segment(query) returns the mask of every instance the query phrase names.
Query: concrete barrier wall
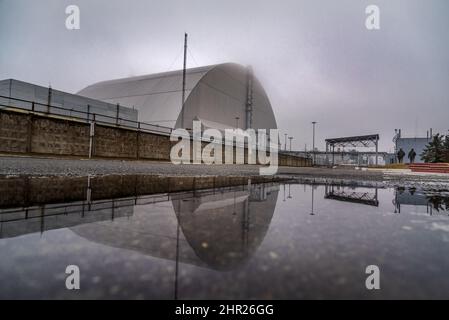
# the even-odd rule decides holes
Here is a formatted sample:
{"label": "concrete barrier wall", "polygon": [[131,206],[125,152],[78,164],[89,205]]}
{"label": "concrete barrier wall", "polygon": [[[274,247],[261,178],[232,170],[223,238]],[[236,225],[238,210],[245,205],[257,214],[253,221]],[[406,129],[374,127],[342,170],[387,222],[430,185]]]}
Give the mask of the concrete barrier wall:
{"label": "concrete barrier wall", "polygon": [[[59,155],[82,157],[89,157],[90,143],[90,124],[73,120],[29,113],[0,110],[0,153],[36,154]],[[171,142],[168,136],[131,129],[96,124],[92,141],[92,157],[99,157],[138,159],[169,161],[171,147],[176,142]],[[279,154],[279,166],[311,166],[311,160],[294,156]],[[245,155],[245,163],[247,163],[247,149]],[[225,150],[223,149],[223,162],[225,157]],[[234,162],[236,152],[234,147]],[[203,143],[203,147],[207,144]]]}
{"label": "concrete barrier wall", "polygon": [[31,141],[30,152],[36,153],[64,155],[83,156],[88,155],[89,149],[89,127],[82,123],[65,120],[58,120],[42,117],[33,117],[30,119],[31,123]]}
{"label": "concrete barrier wall", "polygon": [[137,132],[130,130],[123,130],[111,127],[107,127],[96,125],[95,127],[94,150],[94,156],[107,157],[132,158],[137,158],[137,147],[136,142]]}
{"label": "concrete barrier wall", "polygon": [[22,115],[14,113],[4,112],[0,112],[0,152],[4,152],[23,153],[27,152],[27,148],[29,132],[29,117]]}

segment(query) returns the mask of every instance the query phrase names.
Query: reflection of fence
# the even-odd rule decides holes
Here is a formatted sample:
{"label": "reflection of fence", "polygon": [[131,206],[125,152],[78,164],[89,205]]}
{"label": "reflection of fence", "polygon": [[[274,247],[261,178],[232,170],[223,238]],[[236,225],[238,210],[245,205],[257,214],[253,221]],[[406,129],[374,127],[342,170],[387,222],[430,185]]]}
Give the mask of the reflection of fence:
{"label": "reflection of fence", "polygon": [[131,216],[133,212],[134,199],[125,199],[103,200],[93,201],[91,202],[83,201],[61,204],[53,204],[36,206],[24,208],[4,209],[0,211],[0,238],[8,238],[36,232],[42,233],[49,230],[71,227],[82,224],[108,220],[115,220],[113,218]]}
{"label": "reflection of fence", "polygon": [[330,199],[334,200],[341,201],[356,203],[373,206],[379,206],[378,195],[378,190],[376,187],[374,193],[366,191],[356,191],[347,189],[340,186],[326,185],[325,188],[325,199]]}
{"label": "reflection of fence", "polygon": [[13,237],[36,232],[44,232],[50,230],[62,228],[66,228],[88,223],[111,220],[120,217],[127,217],[132,216],[134,211],[133,207],[137,205],[146,205],[167,202],[171,200],[182,200],[203,197],[210,195],[221,194],[221,195],[238,190],[246,192],[251,195],[278,190],[277,184],[270,183],[266,184],[231,186],[225,186],[211,189],[195,190],[172,193],[162,193],[138,196],[138,195],[113,199],[101,200],[91,200],[92,193],[90,186],[90,180],[87,180],[88,184],[85,195],[85,200],[62,203],[42,204],[4,209],[0,209],[0,238],[4,238]]}

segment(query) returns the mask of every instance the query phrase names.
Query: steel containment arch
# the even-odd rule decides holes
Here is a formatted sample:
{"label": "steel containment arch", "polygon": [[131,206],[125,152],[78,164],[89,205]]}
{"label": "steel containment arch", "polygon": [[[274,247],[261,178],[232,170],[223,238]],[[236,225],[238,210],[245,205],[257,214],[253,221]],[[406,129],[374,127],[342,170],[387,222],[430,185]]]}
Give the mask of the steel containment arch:
{"label": "steel containment arch", "polygon": [[189,69],[186,70],[186,98],[182,109],[182,70],[107,81],[96,83],[81,90],[78,94],[103,101],[136,108],[139,113],[139,120],[174,128],[192,128],[192,120],[201,120],[203,128],[213,128],[221,130],[228,128],[276,129],[277,126],[274,113],[267,95],[260,82],[253,74],[252,69],[233,63],[221,64]]}

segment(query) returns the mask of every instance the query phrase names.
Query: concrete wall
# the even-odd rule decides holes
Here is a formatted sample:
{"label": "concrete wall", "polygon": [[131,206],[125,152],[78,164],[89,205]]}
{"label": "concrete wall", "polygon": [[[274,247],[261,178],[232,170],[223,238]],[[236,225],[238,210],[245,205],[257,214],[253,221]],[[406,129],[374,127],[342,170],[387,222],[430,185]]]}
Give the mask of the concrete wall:
{"label": "concrete wall", "polygon": [[[46,115],[0,110],[0,153],[37,154],[58,155],[82,157],[89,157],[90,139],[90,123],[65,119]],[[166,161],[170,161],[170,149],[175,142],[170,142],[169,136],[135,130],[96,124],[92,141],[92,157],[102,157],[136,159],[146,159]],[[279,154],[279,166],[311,166],[311,159]],[[247,152],[245,152],[245,162],[247,162]],[[223,149],[223,158],[225,153]]]}
{"label": "concrete wall", "polygon": [[12,152],[23,153],[28,152],[28,143],[30,118],[26,116],[17,113],[5,112],[0,112],[0,152]]}

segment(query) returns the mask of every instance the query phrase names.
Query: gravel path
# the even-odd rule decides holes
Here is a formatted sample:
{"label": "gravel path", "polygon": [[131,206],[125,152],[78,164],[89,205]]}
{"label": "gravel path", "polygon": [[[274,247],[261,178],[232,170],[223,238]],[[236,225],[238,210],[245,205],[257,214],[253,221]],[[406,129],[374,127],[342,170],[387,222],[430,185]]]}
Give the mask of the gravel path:
{"label": "gravel path", "polygon": [[[47,176],[51,175],[68,176],[102,175],[113,174],[143,174],[200,176],[204,175],[225,176],[250,176],[259,175],[259,166],[253,165],[175,165],[164,162],[138,161],[112,160],[101,159],[89,160],[50,158],[45,158],[10,156],[0,156],[0,175],[30,175]],[[335,180],[358,181],[369,181],[382,184],[386,186],[432,186],[445,189],[449,188],[449,175],[410,174],[399,171],[395,173],[394,171],[372,170],[365,171],[346,168],[331,169],[327,168],[289,167],[279,167],[278,176],[286,176],[296,179],[315,179],[326,182]]]}
{"label": "gravel path", "polygon": [[[151,174],[174,175],[240,175],[245,176],[258,175],[260,166],[252,165],[174,165],[170,163],[162,162],[140,161],[110,160],[97,159],[93,160],[64,159],[50,158],[41,158],[0,156],[0,175],[63,175],[78,176],[112,174]],[[331,170],[326,168],[309,168],[279,167],[278,174],[286,175],[327,176],[336,178],[353,177],[365,177],[373,179],[381,179],[382,175],[380,172],[366,172],[344,169]]]}

